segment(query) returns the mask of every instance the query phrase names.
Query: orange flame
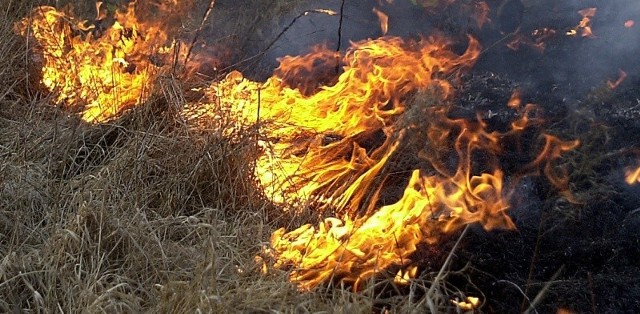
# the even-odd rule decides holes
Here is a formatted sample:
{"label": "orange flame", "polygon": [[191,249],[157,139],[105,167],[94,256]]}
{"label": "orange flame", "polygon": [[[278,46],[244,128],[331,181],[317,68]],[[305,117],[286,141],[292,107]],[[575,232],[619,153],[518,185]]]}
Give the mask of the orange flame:
{"label": "orange flame", "polygon": [[513,50],[519,50],[521,46],[527,46],[532,48],[540,53],[543,53],[546,47],[545,41],[549,38],[553,37],[556,33],[555,29],[546,28],[542,28],[533,30],[530,36],[525,35],[520,33],[515,34],[513,39],[505,46]]}
{"label": "orange flame", "polygon": [[507,105],[509,108],[516,109],[520,107],[521,105],[521,94],[520,90],[514,90],[514,91],[511,96],[507,103]]}
{"label": "orange flame", "polygon": [[473,6],[474,6],[473,10],[472,17],[475,20],[478,27],[481,28],[488,22],[490,21],[489,17],[490,13],[490,9],[488,4],[484,1],[480,1],[478,2],[474,2]]}
{"label": "orange flame", "polygon": [[[395,283],[406,285],[418,272],[411,258],[419,246],[432,244],[467,224],[480,223],[486,230],[516,227],[508,214],[511,186],[505,186],[497,156],[503,151],[503,140],[518,139],[526,128],[542,122],[537,116],[538,108],[532,104],[523,105],[516,91],[507,105],[519,115],[506,131],[490,131],[480,113],[474,121],[448,117],[454,82],[459,72],[473,66],[480,53],[480,44],[470,36],[466,52],[460,55],[453,53],[447,40],[433,37],[411,42],[394,36],[354,43],[343,58],[325,47],[317,47],[309,55],[282,58],[273,76],[263,83],[250,81],[235,71],[205,89],[206,101],[188,107],[198,107],[213,118],[220,114],[228,115],[240,124],[258,122],[260,152],[255,165],[255,174],[265,194],[272,202],[300,210],[305,206],[317,209],[322,222],[306,224],[289,232],[281,228],[272,234],[270,247],[263,252],[279,268],[291,268],[290,278],[305,290],[334,279],[353,285],[355,289],[378,273],[396,267]],[[139,22],[133,2],[127,10],[116,14],[116,23],[103,34],[96,33],[95,27],[48,7],[34,9],[32,20],[26,19],[16,25],[18,33],[35,38],[42,52],[42,84],[58,94],[58,101],[83,109],[83,118],[88,121],[106,121],[126,108],[142,102],[149,94],[150,85],[163,68],[162,57],[173,51],[178,55],[183,51],[169,43],[169,37],[159,24]],[[567,173],[554,163],[562,154],[576,147],[579,141],[566,141],[544,134],[542,150],[516,176],[542,173],[569,199]],[[393,180],[402,192],[385,194],[385,182]],[[410,163],[401,175],[392,173],[395,164]],[[265,259],[255,258],[264,274],[268,271]],[[473,159],[479,154],[484,156],[481,164]],[[337,65],[344,65],[339,76],[335,70]],[[420,100],[415,94],[427,95]]]}
{"label": "orange flame", "polygon": [[635,169],[630,168],[626,170],[625,180],[627,184],[631,185],[635,184],[640,183],[640,167],[639,167]]}
{"label": "orange flame", "polygon": [[[281,59],[284,63],[276,72],[285,77],[274,76],[265,83],[260,84],[243,79],[239,72],[230,73],[227,79],[213,85],[208,91],[213,100],[223,102],[244,121],[255,121],[260,112],[260,119],[277,126],[267,131],[270,137],[279,139],[276,143],[264,142],[266,152],[258,161],[257,174],[268,195],[279,204],[292,199],[304,199],[312,195],[320,195],[343,207],[358,193],[356,187],[346,188],[352,183],[359,182],[366,187],[361,176],[375,176],[375,172],[379,171],[381,156],[376,156],[374,160],[357,142],[357,138],[366,138],[387,125],[405,109],[398,102],[414,89],[437,85],[447,92],[450,88],[449,82],[431,79],[433,75],[467,66],[475,59],[479,51],[477,41],[471,39],[469,50],[462,56],[454,58],[452,53],[443,48],[448,44],[441,40],[426,40],[416,43],[406,42],[399,38],[386,38],[358,43],[344,58],[345,66],[335,85],[323,87],[314,94],[307,96],[299,89],[290,87],[288,74],[295,73],[286,62],[300,62],[302,68],[316,57],[292,58]],[[378,155],[392,147],[390,142],[378,148]],[[342,188],[334,187],[339,181]],[[262,97],[258,101],[258,88]]]}
{"label": "orange flame", "polygon": [[[478,42],[471,38],[466,52],[459,57],[448,50],[448,43],[440,39],[431,39],[414,42],[390,37],[355,43],[343,59],[344,72],[335,79],[333,84],[311,89],[297,88],[293,74],[309,70],[310,65],[331,66],[317,60],[324,58],[335,61],[333,53],[319,47],[308,56],[283,58],[275,76],[262,84],[247,80],[238,72],[230,73],[225,80],[214,83],[207,91],[211,103],[220,104],[242,121],[265,121],[261,127],[263,152],[256,163],[256,174],[267,196],[276,203],[289,204],[296,199],[300,205],[311,203],[321,213],[329,211],[336,214],[315,225],[307,224],[288,232],[282,228],[273,233],[269,253],[275,260],[275,268],[293,267],[290,280],[298,283],[301,289],[310,289],[332,278],[353,284],[356,289],[363,281],[392,266],[401,267],[394,281],[405,284],[416,273],[410,258],[419,245],[436,243],[443,234],[452,232],[467,224],[478,222],[486,229],[515,228],[507,213],[509,192],[503,187],[503,172],[492,162],[484,173],[475,173],[472,156],[480,151],[495,156],[501,151],[501,138],[516,136],[529,125],[539,122],[535,117],[537,107],[531,104],[521,107],[516,92],[509,104],[521,116],[506,133],[489,132],[483,120],[471,121],[450,119],[443,104],[451,95],[452,84],[443,78],[473,64],[480,52]],[[409,143],[422,137],[431,149],[422,148],[414,157],[429,164],[412,170],[402,196],[392,204],[380,205],[383,182],[388,178],[387,170],[395,163],[394,158],[412,147]],[[551,163],[564,152],[577,146],[577,142],[564,142],[550,135],[544,135],[545,146],[522,174],[535,172],[539,169],[564,191],[568,191],[563,171]],[[435,103],[410,105],[405,101],[417,90],[428,91]],[[458,159],[458,166],[451,171],[447,160]],[[380,142],[371,146],[364,143],[372,138]]]}
{"label": "orange flame", "polygon": [[382,32],[383,35],[386,35],[388,31],[388,15],[376,8],[374,8],[373,11],[378,17],[380,24],[380,25]]}
{"label": "orange flame", "polygon": [[[141,22],[136,12],[136,5],[133,1],[125,11],[115,13],[115,23],[106,29],[75,18],[51,7],[46,6],[35,8],[30,16],[15,25],[16,33],[35,39],[41,60],[35,60],[42,64],[42,76],[41,83],[48,89],[56,94],[56,101],[83,111],[82,118],[87,121],[99,122],[108,120],[122,111],[142,102],[149,96],[154,79],[165,64],[174,47],[163,27],[162,18],[155,22]],[[159,5],[158,10],[169,10],[169,4]],[[98,18],[105,17],[98,4]]]}
{"label": "orange flame", "polygon": [[619,70],[619,76],[617,80],[616,81],[612,81],[608,80],[607,82],[608,86],[612,89],[616,89],[626,78],[627,77],[627,73],[624,71],[620,69]]}
{"label": "orange flame", "polygon": [[583,17],[577,26],[567,32],[567,35],[572,36],[576,35],[579,30],[582,37],[593,38],[597,37],[593,33],[591,27],[591,19],[595,16],[597,9],[595,8],[586,8],[578,11],[578,13]]}
{"label": "orange flame", "polygon": [[457,306],[460,310],[467,311],[472,311],[480,306],[480,299],[476,297],[466,297],[465,301],[452,300],[452,303]]}

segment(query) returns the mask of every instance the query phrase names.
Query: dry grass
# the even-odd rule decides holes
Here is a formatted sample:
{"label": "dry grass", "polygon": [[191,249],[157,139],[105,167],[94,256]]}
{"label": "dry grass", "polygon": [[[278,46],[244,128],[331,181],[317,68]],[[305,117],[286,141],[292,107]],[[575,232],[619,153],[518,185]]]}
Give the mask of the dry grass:
{"label": "dry grass", "polygon": [[409,295],[398,294],[385,300],[378,299],[374,286],[358,294],[337,286],[302,294],[287,280],[287,272],[273,270],[267,275],[261,274],[254,258],[283,218],[277,209],[263,199],[252,175],[255,136],[249,129],[237,131],[232,142],[217,129],[193,129],[174,109],[184,105],[184,97],[177,81],[168,77],[158,84],[156,96],[139,108],[108,124],[89,125],[55,107],[38,86],[28,65],[28,46],[11,32],[12,23],[30,10],[24,2],[3,0],[0,24],[0,146],[0,312],[160,312],[191,313],[195,312],[354,313],[370,312],[381,304],[389,305],[394,312],[423,312],[429,309],[444,309],[450,306],[443,283],[432,289],[428,299],[424,296],[435,274],[425,274],[408,289]]}

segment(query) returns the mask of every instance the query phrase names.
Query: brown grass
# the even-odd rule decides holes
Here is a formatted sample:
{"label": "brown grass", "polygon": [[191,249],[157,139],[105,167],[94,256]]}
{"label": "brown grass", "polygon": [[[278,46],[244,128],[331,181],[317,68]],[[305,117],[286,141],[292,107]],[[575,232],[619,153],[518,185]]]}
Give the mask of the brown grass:
{"label": "brown grass", "polygon": [[382,300],[376,294],[375,285],[359,294],[338,286],[301,294],[289,281],[285,271],[272,270],[266,275],[261,274],[254,259],[284,217],[277,209],[262,198],[252,174],[255,135],[249,128],[236,131],[233,141],[222,135],[219,129],[194,128],[175,111],[185,103],[179,81],[166,77],[158,83],[156,95],[142,106],[107,124],[89,125],[55,106],[39,86],[30,67],[27,43],[12,34],[12,23],[29,12],[29,3],[3,0],[0,24],[0,139],[0,312],[145,312],[176,313],[211,312],[361,313],[374,311],[374,307],[384,304],[394,312],[407,313],[451,309],[443,282],[446,272],[438,274],[438,285],[424,298],[434,274],[424,274],[404,293]]}

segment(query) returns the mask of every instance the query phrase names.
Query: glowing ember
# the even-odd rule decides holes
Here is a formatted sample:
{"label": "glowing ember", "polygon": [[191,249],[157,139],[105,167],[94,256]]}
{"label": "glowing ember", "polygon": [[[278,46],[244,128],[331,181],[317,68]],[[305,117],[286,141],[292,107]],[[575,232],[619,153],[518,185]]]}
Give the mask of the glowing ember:
{"label": "glowing ember", "polygon": [[381,11],[376,8],[374,8],[373,11],[378,17],[380,24],[380,25],[382,32],[383,35],[386,35],[388,31],[388,17],[385,13]]}
{"label": "glowing ember", "polygon": [[628,28],[632,28],[635,24],[634,20],[627,20],[626,22],[625,20],[624,27]]}
{"label": "glowing ember", "polygon": [[626,170],[625,180],[627,184],[631,185],[635,184],[640,183],[640,167],[639,167],[635,169],[631,169],[631,168]]}
{"label": "glowing ember", "polygon": [[624,71],[620,69],[619,72],[619,76],[617,80],[615,81],[610,81],[610,80],[607,82],[608,86],[612,89],[616,89],[625,79],[627,77],[627,73]]}
{"label": "glowing ember", "polygon": [[572,36],[576,35],[580,31],[582,37],[595,38],[595,36],[592,31],[591,26],[591,19],[595,16],[597,9],[595,8],[588,8],[577,11],[582,17],[582,19],[576,27],[568,31],[566,35]]}
{"label": "glowing ember", "polygon": [[[42,84],[56,95],[56,101],[83,112],[82,118],[87,121],[105,121],[122,111],[144,101],[149,95],[153,82],[159,71],[168,61],[168,57],[174,48],[163,28],[163,20],[158,18],[156,22],[143,22],[138,19],[135,1],[124,12],[116,12],[114,24],[106,29],[75,18],[51,7],[39,7],[34,9],[31,16],[15,25],[16,32],[35,41],[40,60],[35,60],[42,65]],[[157,6],[157,10],[170,10],[170,4]],[[98,5],[99,18],[106,15]]]}

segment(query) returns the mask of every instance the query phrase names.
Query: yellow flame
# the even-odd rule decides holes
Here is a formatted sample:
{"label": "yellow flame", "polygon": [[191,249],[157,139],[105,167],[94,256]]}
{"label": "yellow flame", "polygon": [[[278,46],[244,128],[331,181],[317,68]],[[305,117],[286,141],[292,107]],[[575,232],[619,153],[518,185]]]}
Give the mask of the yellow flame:
{"label": "yellow flame", "polygon": [[[467,50],[461,56],[452,52],[448,41],[441,38],[425,38],[416,42],[392,36],[354,43],[343,57],[325,47],[316,47],[309,55],[282,58],[273,76],[263,83],[251,81],[235,71],[204,89],[205,101],[188,106],[182,114],[198,112],[215,119],[224,114],[239,125],[258,122],[260,151],[255,164],[255,175],[266,196],[277,205],[295,205],[294,212],[306,206],[317,210],[321,222],[307,224],[292,230],[279,229],[272,234],[270,245],[263,253],[274,261],[274,267],[291,269],[290,278],[303,289],[310,289],[324,282],[340,280],[357,288],[366,280],[393,266],[400,270],[393,279],[399,284],[407,284],[419,271],[411,257],[421,245],[430,245],[467,224],[478,223],[488,230],[498,228],[511,229],[515,227],[507,213],[510,190],[504,183],[504,175],[497,160],[502,150],[501,141],[506,138],[518,138],[525,129],[540,122],[536,117],[537,106],[530,104],[522,105],[519,94],[515,92],[507,105],[519,115],[506,132],[490,131],[478,113],[477,120],[453,119],[448,116],[454,80],[459,72],[472,66],[480,54],[480,44],[473,38],[469,37]],[[86,121],[105,121],[148,97],[154,80],[164,68],[173,49],[178,56],[185,52],[174,46],[160,22],[140,22],[134,2],[123,12],[117,12],[114,25],[104,30],[49,7],[38,7],[30,18],[16,24],[16,32],[35,39],[42,59],[42,84],[57,95],[57,100],[79,110]],[[569,199],[567,173],[553,162],[578,145],[579,141],[564,141],[545,133],[540,139],[545,143],[536,156],[517,176],[542,173]],[[396,180],[395,185],[404,189],[385,200],[383,196],[386,180]],[[389,173],[406,155],[412,163],[399,175]],[[473,157],[480,152],[488,158],[479,171]],[[266,259],[256,257],[262,273],[268,272]],[[160,11],[167,11],[179,2],[161,2]],[[386,15],[379,12],[382,28],[386,33]],[[224,125],[223,134],[228,135],[233,125]],[[417,94],[429,96],[417,102]],[[479,10],[486,13],[485,3]]]}
{"label": "yellow flame", "polygon": [[[472,65],[479,53],[479,44],[470,38],[468,50],[460,57],[449,51],[446,41],[433,39],[411,42],[392,37],[355,43],[343,60],[344,70],[331,84],[308,89],[310,82],[298,85],[293,78],[317,64],[334,69],[335,54],[320,47],[308,56],[284,58],[276,74],[263,84],[247,80],[238,72],[232,72],[224,80],[214,83],[207,91],[211,103],[220,104],[240,120],[263,121],[261,146],[263,151],[256,164],[256,174],[267,196],[276,203],[287,204],[296,199],[300,205],[312,202],[320,214],[329,211],[337,214],[317,224],[307,224],[290,231],[281,228],[272,234],[270,255],[275,259],[275,268],[291,268],[291,280],[298,283],[301,289],[310,289],[332,279],[359,286],[363,281],[392,266],[412,270],[411,258],[418,246],[437,242],[443,234],[454,232],[464,225],[477,222],[487,229],[515,227],[507,213],[509,192],[504,189],[503,173],[495,163],[484,173],[473,174],[472,155],[480,150],[496,156],[501,151],[500,139],[518,134],[530,125],[538,122],[533,116],[537,107],[531,104],[521,107],[516,93],[509,104],[521,116],[506,133],[488,132],[484,121],[453,120],[447,117],[447,109],[442,105],[451,93],[451,83],[441,78]],[[411,141],[421,138],[433,146],[434,151],[419,151],[416,157],[430,162],[433,170],[413,169],[402,196],[392,204],[377,206],[385,173],[395,155],[401,155]],[[527,173],[542,172],[569,197],[565,173],[551,162],[578,145],[577,141],[566,142],[550,135],[543,135],[544,146],[535,159],[523,169]],[[437,100],[434,106],[406,104],[406,98],[417,90],[427,91]],[[374,137],[377,131],[382,134],[374,148],[363,147],[363,140]],[[453,157],[459,161],[456,169],[450,171],[443,161]],[[398,283],[406,282],[416,271],[399,273]],[[452,151],[455,157],[446,154]]]}
{"label": "yellow flame", "polygon": [[[36,61],[42,65],[42,84],[56,95],[56,101],[74,109],[82,111],[82,119],[91,122],[102,122],[110,119],[119,113],[144,101],[150,95],[154,80],[162,67],[168,63],[166,59],[174,47],[163,28],[162,21],[140,22],[134,1],[124,11],[116,13],[113,25],[104,29],[69,15],[52,7],[44,6],[35,8],[30,16],[15,25],[16,32],[35,41],[37,54],[41,59]],[[101,11],[98,3],[99,18]]]}
{"label": "yellow flame", "polygon": [[376,8],[374,8],[373,11],[378,17],[380,24],[381,30],[383,35],[386,35],[388,31],[388,19],[389,21],[388,15]]}
{"label": "yellow flame", "polygon": [[635,169],[630,168],[626,170],[625,180],[627,184],[631,185],[635,184],[640,183],[640,167],[639,167]]}

